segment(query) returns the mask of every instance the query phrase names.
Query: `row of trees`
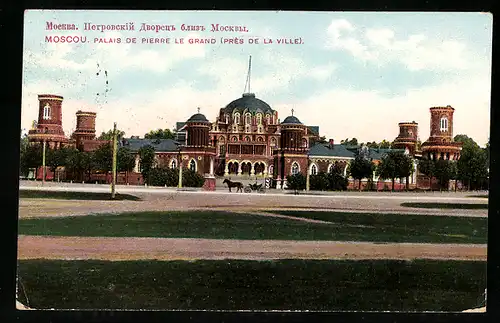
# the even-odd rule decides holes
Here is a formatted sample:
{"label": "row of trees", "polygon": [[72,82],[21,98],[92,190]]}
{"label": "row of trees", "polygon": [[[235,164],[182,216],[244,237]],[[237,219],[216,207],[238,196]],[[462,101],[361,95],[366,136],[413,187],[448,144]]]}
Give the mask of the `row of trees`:
{"label": "row of trees", "polygon": [[[102,145],[92,152],[86,152],[80,151],[74,148],[66,147],[59,149],[46,149],[45,165],[55,174],[57,167],[64,167],[68,177],[76,181],[89,181],[92,172],[109,173],[112,169],[112,145],[108,143]],[[177,186],[178,182],[178,171],[162,168],[155,164],[155,148],[149,145],[140,148],[139,153],[139,159],[140,169],[145,183],[149,185],[158,186]],[[28,145],[26,140],[22,141],[21,147],[20,170],[21,175],[27,177],[31,169],[38,169],[42,164],[42,145]],[[136,156],[128,147],[120,147],[117,152],[117,172],[129,172],[134,169]],[[204,182],[204,177],[186,168],[183,173],[183,186],[190,187],[201,187]]]}
{"label": "row of trees", "polygon": [[[175,139],[175,131],[173,131],[169,129],[158,129],[156,130],[152,130],[145,134],[144,137],[146,139]],[[113,130],[109,130],[106,132],[102,132],[97,139],[100,140],[112,140],[113,138]],[[117,130],[117,136],[118,140],[120,140],[125,137],[125,132],[120,130]]]}
{"label": "row of trees", "polygon": [[[84,152],[71,147],[65,147],[58,149],[46,149],[45,165],[54,173],[58,167],[64,167],[67,175],[71,178],[77,181],[89,180],[91,172],[99,172],[106,173],[112,170],[112,149],[111,144],[104,144],[92,152]],[[21,149],[20,164],[20,174],[27,177],[30,170],[33,169],[37,170],[42,164],[42,145],[27,145]],[[132,171],[135,165],[135,156],[127,147],[120,147],[117,152],[117,171],[122,172],[127,172]]]}

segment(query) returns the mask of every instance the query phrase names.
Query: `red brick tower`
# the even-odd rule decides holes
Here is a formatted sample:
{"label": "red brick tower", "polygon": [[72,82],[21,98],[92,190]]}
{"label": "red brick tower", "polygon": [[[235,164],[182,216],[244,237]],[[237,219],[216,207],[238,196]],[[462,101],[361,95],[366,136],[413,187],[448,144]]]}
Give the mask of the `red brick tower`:
{"label": "red brick tower", "polygon": [[301,123],[297,117],[293,116],[293,109],[292,112],[292,116],[288,116],[281,124],[280,145],[281,149],[275,151],[275,167],[278,167],[278,180],[282,179],[286,179],[286,176],[298,173],[307,174],[307,170],[308,164],[307,159],[308,147],[303,144],[303,139],[306,133],[306,126]]}
{"label": "red brick tower", "polygon": [[203,114],[199,113],[199,108],[197,113],[190,117],[186,122],[187,144],[181,147],[182,162],[183,166],[199,173],[200,174],[210,178],[210,188],[205,188],[212,190],[215,186],[215,178],[213,178],[214,164],[216,149],[211,145],[210,140],[209,132],[211,124]]}
{"label": "red brick tower", "polygon": [[62,104],[63,98],[62,96],[46,94],[38,95],[39,105],[39,109],[38,122],[35,128],[30,130],[28,134],[29,141],[33,143],[38,143],[47,142],[49,148],[59,148],[68,143],[68,139],[65,136],[62,126]]}
{"label": "red brick tower", "polygon": [[402,122],[398,124],[400,129],[399,134],[394,141],[393,147],[397,149],[408,149],[410,155],[414,155],[416,151],[416,147],[418,139],[418,123],[413,121],[411,122]]}
{"label": "red brick tower", "polygon": [[190,146],[202,146],[200,147],[208,146],[210,137],[209,138],[210,123],[203,114],[197,113],[187,120],[186,124],[187,138],[187,145]]}
{"label": "red brick tower", "polygon": [[430,136],[428,140],[422,144],[422,155],[424,158],[435,159],[458,160],[460,158],[460,154],[462,143],[453,142],[453,119],[454,109],[450,105],[445,107],[431,107],[430,110],[431,114],[430,131]]}
{"label": "red brick tower", "polygon": [[76,129],[73,134],[73,138],[75,139],[77,148],[81,146],[83,140],[94,140],[96,131],[95,128],[96,112],[84,112],[80,110],[76,112]]}

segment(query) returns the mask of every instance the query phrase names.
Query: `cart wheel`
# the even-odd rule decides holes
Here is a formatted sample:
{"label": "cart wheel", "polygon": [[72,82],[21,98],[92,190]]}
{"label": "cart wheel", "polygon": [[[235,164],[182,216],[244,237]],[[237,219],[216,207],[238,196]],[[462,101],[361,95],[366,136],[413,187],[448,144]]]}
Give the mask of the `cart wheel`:
{"label": "cart wheel", "polygon": [[248,193],[252,192],[252,189],[248,187],[247,186],[244,190],[245,193]]}

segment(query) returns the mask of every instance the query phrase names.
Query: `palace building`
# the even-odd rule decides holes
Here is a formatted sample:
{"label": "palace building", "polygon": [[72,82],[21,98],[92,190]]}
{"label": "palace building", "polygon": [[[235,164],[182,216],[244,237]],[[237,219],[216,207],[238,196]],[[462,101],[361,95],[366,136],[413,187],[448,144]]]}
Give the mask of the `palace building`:
{"label": "palace building", "polygon": [[[155,149],[157,165],[163,167],[178,168],[180,163],[183,168],[188,168],[206,177],[209,186],[213,189],[215,176],[237,179],[271,178],[278,181],[285,180],[287,176],[298,173],[314,175],[323,172],[330,172],[335,166],[346,176],[348,166],[360,149],[364,151],[365,156],[375,163],[379,162],[388,151],[402,151],[414,158],[414,173],[410,180],[410,186],[424,187],[429,185],[428,178],[417,172],[418,160],[422,158],[456,160],[460,157],[461,143],[453,142],[453,107],[431,107],[431,126],[429,139],[420,145],[418,138],[418,125],[415,121],[399,123],[399,134],[394,140],[392,149],[380,149],[364,147],[353,147],[337,144],[331,138],[327,143],[319,142],[319,127],[304,125],[293,112],[281,122],[277,112],[268,104],[251,93],[245,93],[239,98],[232,101],[220,110],[214,122],[210,122],[199,110],[184,122],[177,122],[176,139],[142,139],[138,137],[124,138],[118,143],[120,147],[126,147],[136,154],[136,164],[133,172],[117,181],[133,184],[144,184],[141,177],[138,152],[140,148],[149,145]],[[76,129],[69,138],[65,138],[62,122],[63,97],[58,95],[42,94],[38,96],[39,102],[38,121],[28,133],[29,143],[36,144],[46,141],[48,148],[56,149],[71,146],[83,151],[92,151],[101,145],[110,142],[96,139],[95,121],[97,116],[95,112],[76,111]],[[49,179],[53,176],[47,171]],[[379,180],[374,176],[373,181]]]}
{"label": "palace building", "polygon": [[[376,165],[388,151],[402,151],[414,158],[414,174],[409,180],[411,186],[429,185],[428,179],[417,171],[418,160],[422,158],[456,160],[460,159],[461,143],[453,142],[453,119],[454,107],[430,107],[431,119],[430,138],[421,145],[418,138],[418,125],[415,121],[399,123],[399,133],[390,149],[377,149],[365,147],[349,147],[342,144],[335,144],[333,138],[326,142],[319,142],[320,134],[319,127],[307,125],[301,122],[292,109],[291,114],[281,121],[276,110],[270,105],[250,92],[250,60],[247,85],[241,97],[231,101],[219,111],[214,121],[210,122],[199,110],[185,121],[176,123],[176,139],[142,139],[138,137],[124,138],[119,142],[119,146],[128,148],[137,155],[134,171],[125,177],[118,175],[118,183],[143,184],[138,153],[141,147],[149,145],[153,147],[156,155],[155,160],[157,166],[175,168],[182,166],[205,176],[208,189],[214,189],[216,177],[240,179],[270,178],[283,183],[288,175],[300,173],[313,175],[323,172],[331,172],[334,167],[346,175],[348,165],[360,151]],[[65,137],[62,125],[62,107],[63,97],[58,95],[39,94],[38,122],[34,124],[28,135],[29,142],[33,144],[46,142],[49,148],[56,149],[70,145],[82,151],[93,151],[101,145],[110,142],[96,139],[95,121],[97,116],[95,112],[76,111],[76,129],[69,138]],[[107,181],[111,181],[109,175],[102,175]],[[372,181],[378,181],[374,174]]]}

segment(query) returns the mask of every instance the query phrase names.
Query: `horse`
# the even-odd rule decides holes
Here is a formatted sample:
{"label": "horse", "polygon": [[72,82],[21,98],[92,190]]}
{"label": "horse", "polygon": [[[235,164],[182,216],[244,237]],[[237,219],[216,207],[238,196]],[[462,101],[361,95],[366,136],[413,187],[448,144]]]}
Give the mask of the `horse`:
{"label": "horse", "polygon": [[241,191],[239,192],[243,192],[243,184],[240,182],[233,182],[228,179],[225,179],[223,182],[223,184],[227,184],[229,189],[229,192],[231,192],[231,188],[234,187],[238,188],[236,192]]}

